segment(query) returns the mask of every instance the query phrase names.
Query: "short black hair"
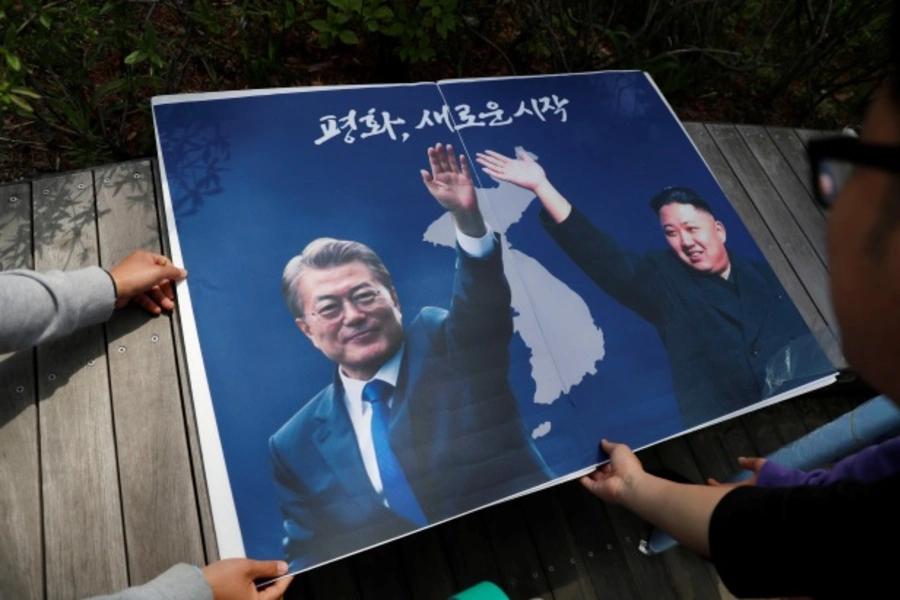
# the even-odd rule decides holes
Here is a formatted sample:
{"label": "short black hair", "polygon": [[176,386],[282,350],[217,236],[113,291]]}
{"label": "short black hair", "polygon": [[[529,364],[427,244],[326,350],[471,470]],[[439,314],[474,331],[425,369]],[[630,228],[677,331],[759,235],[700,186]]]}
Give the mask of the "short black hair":
{"label": "short black hair", "polygon": [[658,216],[662,207],[671,204],[687,204],[714,216],[712,209],[706,201],[696,192],[690,188],[682,187],[667,187],[652,198],[650,202],[650,207]]}

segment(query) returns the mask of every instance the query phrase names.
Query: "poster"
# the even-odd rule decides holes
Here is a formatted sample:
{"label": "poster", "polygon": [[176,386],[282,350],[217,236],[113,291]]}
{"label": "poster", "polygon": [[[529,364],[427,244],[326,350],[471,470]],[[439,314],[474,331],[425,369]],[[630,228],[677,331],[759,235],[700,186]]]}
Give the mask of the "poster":
{"label": "poster", "polygon": [[598,463],[601,436],[638,448],[832,382],[833,369],[656,86],[642,72],[606,72],[400,85],[289,89],[155,97],[153,107],[173,260],[188,268],[189,279],[179,292],[193,394],[218,543],[222,557],[287,558],[293,571],[305,570],[493,503],[584,473]]}

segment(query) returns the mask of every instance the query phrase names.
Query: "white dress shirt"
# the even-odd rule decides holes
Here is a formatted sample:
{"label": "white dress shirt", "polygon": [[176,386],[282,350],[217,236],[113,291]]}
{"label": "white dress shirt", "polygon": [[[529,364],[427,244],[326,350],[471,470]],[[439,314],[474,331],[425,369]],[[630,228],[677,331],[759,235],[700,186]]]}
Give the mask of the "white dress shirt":
{"label": "white dress shirt", "polygon": [[[371,428],[371,423],[373,412],[371,404],[362,400],[362,391],[366,384],[375,379],[381,380],[396,388],[404,348],[402,344],[400,349],[382,366],[372,379],[365,381],[353,379],[344,374],[343,369],[338,369],[344,390],[344,400],[354,431],[366,472],[375,491],[381,496],[385,506],[389,505],[383,494],[383,485],[378,468]],[[484,257],[492,251],[495,243],[492,229],[487,225],[487,233],[478,239],[468,236],[457,230],[456,235],[460,248],[467,254],[475,258]],[[387,400],[388,407],[392,407],[393,393]]]}

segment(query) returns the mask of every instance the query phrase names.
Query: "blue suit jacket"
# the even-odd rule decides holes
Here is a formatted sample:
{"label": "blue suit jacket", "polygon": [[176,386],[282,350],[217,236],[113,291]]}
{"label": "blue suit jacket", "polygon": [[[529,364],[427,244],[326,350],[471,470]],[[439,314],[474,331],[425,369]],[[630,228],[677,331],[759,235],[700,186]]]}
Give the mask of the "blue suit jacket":
{"label": "blue suit jacket", "polygon": [[[507,379],[509,363],[509,344],[513,333],[509,286],[504,277],[500,246],[496,244],[490,256],[477,260],[460,251],[450,310],[428,307],[422,310],[405,330],[404,352],[392,406],[390,442],[430,524],[447,519],[547,481],[548,471],[532,444]],[[385,507],[369,481],[343,399],[343,389],[336,370],[334,380],[270,438],[270,455],[285,528],[284,549],[292,569],[305,568],[412,531],[416,527]]]}
{"label": "blue suit jacket", "polygon": [[650,252],[639,255],[625,249],[610,236],[596,228],[576,209],[558,226],[542,213],[544,226],[559,245],[594,282],[616,300],[653,324],[667,350],[676,396],[685,427],[691,427],[740,409],[791,387],[834,370],[770,267],[766,264],[730,255],[731,271],[729,281],[701,273],[685,264],[671,250]]}

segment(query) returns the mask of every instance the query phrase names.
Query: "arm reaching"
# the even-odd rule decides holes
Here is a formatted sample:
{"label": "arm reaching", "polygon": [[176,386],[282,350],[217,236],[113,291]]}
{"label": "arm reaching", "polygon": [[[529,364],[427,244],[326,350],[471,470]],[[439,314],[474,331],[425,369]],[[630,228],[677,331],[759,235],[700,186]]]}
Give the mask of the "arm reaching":
{"label": "arm reaching", "polygon": [[602,440],[602,448],[610,457],[610,461],[581,479],[582,485],[602,500],[624,506],[648,522],[666,531],[682,544],[705,556],[710,556],[709,543],[709,524],[714,509],[723,496],[732,490],[727,486],[707,486],[676,483],[646,474],[639,460],[627,446]]}
{"label": "arm reaching", "polygon": [[172,284],[185,278],[187,272],[174,266],[168,258],[145,251],[135,251],[107,273],[96,266],[70,272],[50,271],[44,273],[22,269],[0,273],[0,348],[0,352],[23,350],[44,342],[62,337],[78,329],[100,323],[110,318],[114,308],[120,308],[133,301],[152,314],[175,308]]}
{"label": "arm reaching", "polygon": [[214,600],[276,600],[282,596],[293,578],[289,577],[281,578],[259,591],[254,581],[260,579],[270,580],[285,575],[288,570],[288,565],[280,561],[259,561],[240,558],[235,558],[218,561],[202,568],[203,573],[213,592]]}
{"label": "arm reaching", "polygon": [[734,483],[724,483],[712,478],[707,479],[707,483],[712,486],[722,486],[731,488],[735,487],[746,486],[764,485],[760,481],[761,473],[767,464],[771,465],[766,458],[755,457],[751,458],[739,457],[738,462],[742,469],[752,472],[754,474],[747,479]]}
{"label": "arm reaching", "polygon": [[481,238],[488,232],[479,208],[467,160],[464,155],[460,156],[458,162],[452,145],[443,146],[439,144],[428,148],[428,156],[432,172],[421,170],[423,182],[431,194],[439,204],[453,216],[457,229],[464,234],[474,238]]}
{"label": "arm reaching", "polygon": [[283,595],[292,579],[291,577],[283,577],[260,590],[256,588],[255,579],[265,579],[269,580],[284,575],[287,571],[287,564],[276,561],[258,561],[240,558],[217,561],[201,569],[182,563],[176,565],[146,584],[132,587],[110,595],[94,597],[90,600],[141,600],[171,598],[181,598],[193,600],[275,600]]}
{"label": "arm reaching", "polygon": [[568,217],[572,209],[571,205],[555,188],[548,180],[542,167],[525,152],[520,150],[517,155],[517,159],[512,159],[491,150],[486,150],[484,154],[480,153],[476,154],[476,160],[483,168],[484,172],[495,179],[512,183],[520,187],[533,191],[555,223],[560,223]]}

